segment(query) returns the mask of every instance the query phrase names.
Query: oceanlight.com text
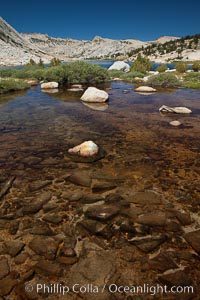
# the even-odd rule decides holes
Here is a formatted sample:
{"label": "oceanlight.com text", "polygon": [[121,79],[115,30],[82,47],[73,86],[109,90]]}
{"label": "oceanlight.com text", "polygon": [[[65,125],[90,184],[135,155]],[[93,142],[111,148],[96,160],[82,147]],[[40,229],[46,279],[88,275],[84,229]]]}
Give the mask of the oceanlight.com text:
{"label": "oceanlight.com text", "polygon": [[106,291],[112,294],[131,294],[136,295],[143,294],[147,294],[152,296],[158,294],[193,294],[194,290],[193,286],[173,286],[169,288],[165,285],[156,284],[156,285],[145,284],[141,285],[132,285],[128,286],[124,285],[125,286],[113,284],[104,284],[103,286],[99,286],[92,284],[81,284],[77,283],[71,286],[65,285],[58,283],[45,284],[43,283],[37,283],[36,285],[28,284],[25,285],[25,291],[29,293],[34,291],[40,294],[58,294],[67,295],[68,293],[85,294],[85,293],[92,294],[104,293]]}

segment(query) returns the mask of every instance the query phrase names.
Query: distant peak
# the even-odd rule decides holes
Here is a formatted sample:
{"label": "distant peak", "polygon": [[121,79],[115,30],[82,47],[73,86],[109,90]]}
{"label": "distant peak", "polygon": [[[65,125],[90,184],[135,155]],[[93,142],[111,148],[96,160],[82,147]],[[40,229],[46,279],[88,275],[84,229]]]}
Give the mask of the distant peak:
{"label": "distant peak", "polygon": [[161,36],[155,40],[158,41],[168,41],[173,40],[180,39],[180,37],[168,36]]}
{"label": "distant peak", "polygon": [[104,40],[104,38],[100,36],[95,36],[92,41],[95,41],[93,42]]}

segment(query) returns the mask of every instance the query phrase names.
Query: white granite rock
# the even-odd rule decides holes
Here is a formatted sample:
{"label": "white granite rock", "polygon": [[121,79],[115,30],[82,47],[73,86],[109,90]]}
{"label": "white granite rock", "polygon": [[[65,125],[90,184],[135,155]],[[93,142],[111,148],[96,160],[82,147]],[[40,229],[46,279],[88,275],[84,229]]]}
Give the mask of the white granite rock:
{"label": "white granite rock", "polygon": [[120,70],[125,72],[129,72],[130,70],[130,65],[126,63],[123,61],[117,61],[113,63],[114,64],[110,66],[108,70]]}
{"label": "white granite rock", "polygon": [[176,72],[176,69],[169,69],[165,70],[166,73],[170,72],[168,73],[172,72]]}
{"label": "white granite rock", "polygon": [[156,92],[156,89],[153,88],[148,86],[141,86],[135,89],[136,92],[148,92],[146,93],[151,92],[149,93],[153,92]]}
{"label": "white granite rock", "polygon": [[95,102],[100,103],[105,102],[108,98],[109,97],[108,93],[102,90],[98,89],[94,87],[89,87],[84,93],[81,98],[82,101],[89,102]]}
{"label": "white granite rock", "polygon": [[189,109],[185,107],[171,107],[163,105],[163,106],[160,107],[159,111],[165,113],[171,113],[184,114],[188,114],[193,112]]}
{"label": "white granite rock", "polygon": [[41,89],[53,89],[58,88],[59,84],[56,82],[49,82],[45,83],[42,83],[41,85]]}
{"label": "white granite rock", "polygon": [[88,157],[93,156],[97,154],[99,150],[99,147],[92,141],[86,141],[81,144],[74,147],[75,148],[71,148],[67,151],[70,153],[73,153],[83,157]]}
{"label": "white granite rock", "polygon": [[171,121],[169,124],[176,127],[181,125],[181,122],[177,120],[173,120],[175,121]]}

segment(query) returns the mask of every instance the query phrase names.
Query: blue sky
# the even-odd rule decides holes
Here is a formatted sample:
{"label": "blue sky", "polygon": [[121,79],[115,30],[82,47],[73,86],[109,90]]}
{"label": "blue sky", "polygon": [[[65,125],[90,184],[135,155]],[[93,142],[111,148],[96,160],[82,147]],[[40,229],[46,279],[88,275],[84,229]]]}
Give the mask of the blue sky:
{"label": "blue sky", "polygon": [[91,39],[95,36],[98,35],[115,39],[122,39],[131,38],[143,40],[152,40],[163,35],[182,36],[190,34],[200,33],[200,1],[196,0],[185,1],[177,0],[154,0],[150,1],[144,0],[122,0],[124,1],[116,0],[87,0],[83,1],[77,0],[60,0],[54,1],[48,0],[36,0],[32,1],[22,0],[12,0],[8,1],[2,1],[0,8],[0,15],[19,32],[36,32],[45,33],[55,37],[69,37],[79,39]]}

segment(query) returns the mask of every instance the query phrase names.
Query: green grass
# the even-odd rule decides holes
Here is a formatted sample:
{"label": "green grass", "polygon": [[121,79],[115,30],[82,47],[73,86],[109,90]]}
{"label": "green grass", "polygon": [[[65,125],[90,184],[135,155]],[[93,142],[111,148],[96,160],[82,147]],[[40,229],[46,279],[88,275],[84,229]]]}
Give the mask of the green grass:
{"label": "green grass", "polygon": [[26,82],[19,80],[17,81],[13,79],[9,79],[5,80],[0,80],[0,93],[4,93],[8,92],[21,90],[29,88],[29,86]]}
{"label": "green grass", "polygon": [[125,73],[122,71],[115,70],[112,70],[108,71],[108,73],[111,79],[115,78],[119,78],[125,81],[127,81],[131,82],[135,81],[135,79],[136,77],[141,78],[145,77],[144,76],[144,74],[140,72],[134,71],[132,71]]}
{"label": "green grass", "polygon": [[131,71],[127,73],[124,73],[121,77],[123,80],[128,81],[135,81],[135,79],[136,77],[141,78],[145,77],[144,76],[144,74],[140,72],[135,71]]}
{"label": "green grass", "polygon": [[183,86],[187,88],[198,89],[200,89],[200,72],[196,73],[196,72],[192,73],[189,73],[185,75],[184,79]]}

